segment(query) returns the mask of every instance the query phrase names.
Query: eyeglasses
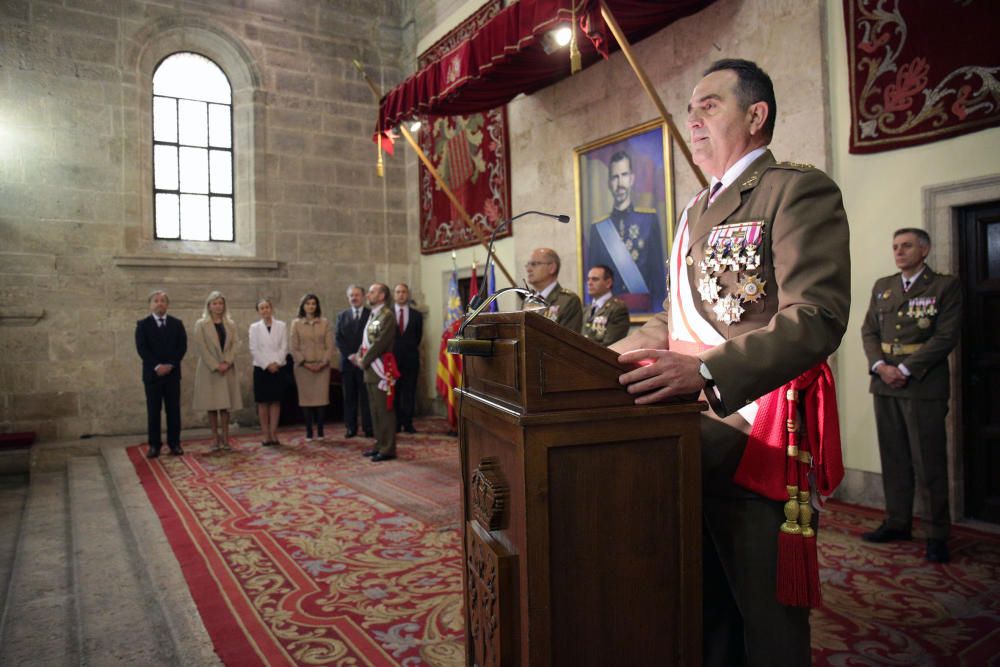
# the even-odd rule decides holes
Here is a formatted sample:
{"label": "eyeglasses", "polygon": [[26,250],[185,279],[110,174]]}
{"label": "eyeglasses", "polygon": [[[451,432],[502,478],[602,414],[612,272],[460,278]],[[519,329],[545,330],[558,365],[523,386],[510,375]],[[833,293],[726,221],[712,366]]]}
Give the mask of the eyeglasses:
{"label": "eyeglasses", "polygon": [[551,264],[554,262],[550,261],[530,261],[525,264],[525,268],[532,268],[540,265]]}

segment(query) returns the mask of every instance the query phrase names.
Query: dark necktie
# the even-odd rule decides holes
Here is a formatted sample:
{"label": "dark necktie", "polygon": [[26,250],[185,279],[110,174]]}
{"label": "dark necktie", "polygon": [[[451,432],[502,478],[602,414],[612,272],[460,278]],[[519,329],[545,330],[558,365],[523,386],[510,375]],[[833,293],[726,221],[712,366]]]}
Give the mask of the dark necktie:
{"label": "dark necktie", "polygon": [[399,312],[399,329],[400,333],[403,333],[405,329],[405,309],[400,307]]}
{"label": "dark necktie", "polygon": [[355,308],[354,310],[353,308],[353,318],[356,322],[359,318],[359,309]]}
{"label": "dark necktie", "polygon": [[718,181],[712,186],[709,199],[710,204],[722,186],[722,181]]}
{"label": "dark necktie", "polygon": [[165,318],[161,318],[157,317],[158,328],[163,328],[165,324]]}
{"label": "dark necktie", "polygon": [[904,292],[908,292],[910,288],[912,283],[912,279],[904,279],[903,284],[903,288]]}

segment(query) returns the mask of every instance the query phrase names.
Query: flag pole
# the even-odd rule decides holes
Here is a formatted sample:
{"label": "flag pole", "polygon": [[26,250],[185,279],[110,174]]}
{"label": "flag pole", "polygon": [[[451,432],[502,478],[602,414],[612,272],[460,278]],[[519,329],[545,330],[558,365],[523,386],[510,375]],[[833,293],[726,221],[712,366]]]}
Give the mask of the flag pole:
{"label": "flag pole", "polygon": [[[455,195],[449,187],[406,127],[402,123],[399,127],[400,132],[416,153],[458,212],[465,225],[473,232],[479,242],[490,252],[489,243]],[[363,77],[378,101],[381,97],[381,93],[367,74],[358,60],[354,59],[353,63]],[[504,275],[513,287],[517,284],[493,249],[493,262],[500,268]],[[380,146],[382,138],[380,134],[379,141]]]}
{"label": "flag pole", "polygon": [[605,0],[600,0],[600,7],[602,16],[612,32],[622,51],[645,91],[659,111],[661,117],[667,126],[670,134],[679,147],[697,179],[703,188],[708,186],[708,182],[699,167],[693,162],[693,158],[687,143],[680,133],[672,118],[647,75],[635,56],[628,40],[617,21],[609,9]]}

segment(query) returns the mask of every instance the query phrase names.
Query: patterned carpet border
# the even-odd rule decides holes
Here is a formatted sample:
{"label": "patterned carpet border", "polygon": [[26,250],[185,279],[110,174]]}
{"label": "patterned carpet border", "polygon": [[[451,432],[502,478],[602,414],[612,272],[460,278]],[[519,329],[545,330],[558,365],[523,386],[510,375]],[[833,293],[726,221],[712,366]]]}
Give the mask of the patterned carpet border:
{"label": "patterned carpet border", "polygon": [[147,460],[144,446],[129,447],[128,454],[160,520],[218,655],[226,665],[320,665],[393,666],[465,664],[461,596],[461,544],[457,529],[459,506],[457,444],[442,420],[420,420],[417,435],[400,435],[398,460],[374,465],[360,454],[372,440],[332,438],[326,443],[305,443],[302,432],[282,433],[283,448],[261,448],[257,436],[241,436],[232,453],[212,453],[207,439],[184,442],[186,456]]}

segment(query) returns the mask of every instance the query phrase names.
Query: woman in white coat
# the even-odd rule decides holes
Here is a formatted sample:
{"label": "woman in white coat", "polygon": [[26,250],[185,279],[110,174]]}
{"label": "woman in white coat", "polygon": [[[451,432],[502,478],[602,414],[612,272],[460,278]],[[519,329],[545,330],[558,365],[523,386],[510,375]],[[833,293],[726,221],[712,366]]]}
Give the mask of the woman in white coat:
{"label": "woman in white coat", "polygon": [[287,329],[285,322],[273,318],[273,307],[270,299],[261,299],[256,306],[261,319],[249,326],[249,346],[254,368],[253,373],[254,398],[257,404],[264,446],[276,446],[281,444],[277,435],[281,404],[286,386],[286,377],[283,371],[288,353]]}

